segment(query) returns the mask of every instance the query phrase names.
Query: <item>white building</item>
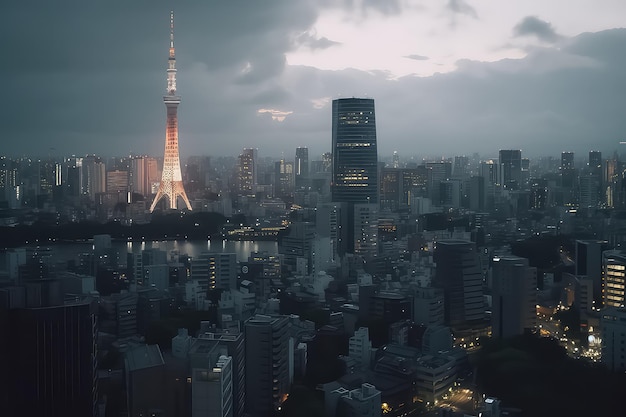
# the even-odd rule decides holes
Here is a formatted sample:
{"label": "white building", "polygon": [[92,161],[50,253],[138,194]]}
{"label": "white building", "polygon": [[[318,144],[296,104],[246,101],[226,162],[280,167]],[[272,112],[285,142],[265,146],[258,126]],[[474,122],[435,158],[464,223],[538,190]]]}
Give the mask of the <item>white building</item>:
{"label": "white building", "polygon": [[235,253],[215,253],[203,252],[201,255],[191,260],[191,279],[199,281],[200,285],[203,290],[216,289],[224,289],[224,290],[236,288],[237,270],[237,261]]}
{"label": "white building", "polygon": [[340,416],[353,417],[376,417],[380,416],[382,412],[381,405],[381,391],[377,390],[376,387],[368,383],[363,383],[361,388],[350,390],[340,387],[330,392],[325,398],[325,404],[328,417]]}
{"label": "white building", "polygon": [[603,273],[602,282],[603,305],[610,307],[624,307],[626,299],[626,253],[618,250],[603,251],[602,260]]}
{"label": "white building", "polygon": [[349,340],[349,357],[355,361],[357,367],[363,370],[369,369],[371,361],[372,345],[369,336],[369,331],[367,327],[360,327]]}

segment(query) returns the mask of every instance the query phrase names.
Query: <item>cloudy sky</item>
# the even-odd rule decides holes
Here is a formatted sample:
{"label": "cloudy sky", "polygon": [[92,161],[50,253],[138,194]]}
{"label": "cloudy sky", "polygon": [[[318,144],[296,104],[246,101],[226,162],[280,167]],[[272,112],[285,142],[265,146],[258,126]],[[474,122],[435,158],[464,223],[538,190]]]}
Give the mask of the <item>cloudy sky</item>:
{"label": "cloudy sky", "polygon": [[62,155],[94,153],[102,155],[163,154],[165,110],[162,100],[166,85],[169,9],[175,10],[180,129],[181,155],[237,155],[243,147],[257,147],[260,155],[292,158],[297,146],[309,146],[312,156],[331,150],[330,100],[341,97],[370,97],[376,100],[379,152],[382,158],[396,150],[403,156],[447,156],[476,153],[492,156],[504,148],[522,149],[525,156],[555,155],[567,149],[581,156],[593,148],[608,153],[619,149],[618,141],[626,140],[626,28],[626,1],[622,0],[413,0],[213,0],[60,1],[6,0],[3,4],[1,76],[5,86],[0,122],[3,128],[0,155]]}

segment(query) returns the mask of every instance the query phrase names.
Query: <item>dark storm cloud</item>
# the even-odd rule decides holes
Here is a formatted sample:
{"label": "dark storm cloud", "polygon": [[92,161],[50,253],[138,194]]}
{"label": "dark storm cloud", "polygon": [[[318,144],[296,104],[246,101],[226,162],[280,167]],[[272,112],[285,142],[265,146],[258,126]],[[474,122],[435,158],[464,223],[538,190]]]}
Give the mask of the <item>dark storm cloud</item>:
{"label": "dark storm cloud", "polygon": [[[375,98],[381,156],[394,150],[413,155],[481,152],[492,156],[505,147],[522,148],[526,156],[564,151],[586,152],[591,147],[611,152],[626,129],[626,120],[621,113],[626,106],[625,55],[626,29],[587,34],[559,41],[560,50],[551,46],[531,49],[527,58],[489,63],[463,61],[453,73],[420,78],[412,76],[391,80],[388,73],[355,70],[323,71],[314,68],[285,65],[285,53],[297,46],[294,40],[303,33],[312,34],[318,2],[305,0],[205,2],[200,0],[181,2],[41,2],[38,10],[21,1],[3,5],[3,22],[0,33],[6,58],[0,70],[11,103],[2,108],[3,136],[0,153],[45,155],[52,146],[62,153],[120,155],[130,152],[158,155],[163,151],[165,112],[162,100],[166,77],[169,8],[176,5],[176,45],[179,91],[183,98],[179,110],[181,154],[237,155],[243,147],[258,147],[261,155],[292,155],[296,146],[308,146],[314,156],[330,149],[330,99],[339,97],[366,96]],[[453,15],[472,13],[465,2],[451,1]],[[372,2],[354,1],[351,8],[374,7]],[[272,111],[287,115],[282,123],[271,119]]]}
{"label": "dark storm cloud", "polygon": [[323,7],[327,7],[331,8],[338,7],[348,10],[363,13],[373,10],[386,15],[392,15],[400,13],[403,9],[403,4],[402,0],[317,0],[317,4]]}
{"label": "dark storm cloud", "polygon": [[558,35],[554,28],[550,23],[540,19],[535,16],[527,16],[513,28],[514,35],[518,37],[525,36],[535,36],[540,40],[545,42],[552,43],[560,39],[560,35]]}
{"label": "dark storm cloud", "polygon": [[[500,148],[521,148],[526,156],[557,155],[565,149],[584,154],[593,148],[612,153],[626,127],[626,119],[621,114],[626,105],[626,82],[622,74],[626,71],[626,56],[620,52],[626,42],[626,30],[616,30],[578,36],[560,48],[536,48],[525,58],[491,63],[460,61],[458,71],[427,77],[408,76],[390,82],[384,76],[355,70],[337,71],[315,71],[303,68],[292,68],[286,72],[287,79],[298,85],[299,97],[344,97],[365,95],[375,98],[380,153],[387,156],[396,149],[407,155],[445,155],[478,152],[486,156],[496,156]],[[304,100],[292,102],[294,113],[281,126],[289,136],[307,138],[311,148],[317,140],[327,150],[330,146],[330,111],[328,106],[319,110],[313,109],[310,103]],[[308,119],[305,124],[296,123],[300,117]],[[315,129],[323,125],[326,130],[322,133]]]}
{"label": "dark storm cloud", "polygon": [[[0,153],[35,152],[51,143],[63,153],[101,152],[123,154],[130,151],[161,153],[164,119],[162,98],[165,88],[168,45],[169,11],[173,4],[175,10],[178,87],[183,99],[180,109],[181,121],[205,120],[207,112],[221,113],[221,106],[193,107],[207,101],[201,97],[222,98],[226,103],[275,98],[280,94],[266,85],[281,74],[285,65],[285,52],[292,48],[293,34],[307,31],[317,17],[313,2],[282,0],[265,3],[238,0],[226,2],[187,1],[83,2],[66,0],[57,2],[11,2],[3,6],[3,23],[0,27],[1,39],[10,39],[3,48],[3,55],[10,57],[10,65],[0,65],[0,75],[9,81],[5,94],[15,98],[3,115],[4,132],[16,140],[3,144]],[[229,111],[231,120],[238,111]],[[190,145],[187,154],[194,151]]]}
{"label": "dark storm cloud", "polygon": [[407,55],[403,57],[406,58],[419,61],[428,60],[429,58],[429,57],[416,54],[410,54],[412,55]]}
{"label": "dark storm cloud", "polygon": [[295,43],[300,46],[305,46],[313,50],[318,49],[326,49],[336,45],[340,45],[340,42],[333,41],[325,37],[318,37],[312,34],[305,32],[300,35],[296,38]]}
{"label": "dark storm cloud", "polygon": [[384,14],[397,14],[401,12],[402,8],[401,2],[398,0],[363,0],[363,9],[371,8],[380,12]]}
{"label": "dark storm cloud", "polygon": [[471,6],[467,1],[463,0],[448,0],[446,7],[447,9],[455,14],[460,14],[467,15],[473,18],[478,18],[478,15],[474,7]]}

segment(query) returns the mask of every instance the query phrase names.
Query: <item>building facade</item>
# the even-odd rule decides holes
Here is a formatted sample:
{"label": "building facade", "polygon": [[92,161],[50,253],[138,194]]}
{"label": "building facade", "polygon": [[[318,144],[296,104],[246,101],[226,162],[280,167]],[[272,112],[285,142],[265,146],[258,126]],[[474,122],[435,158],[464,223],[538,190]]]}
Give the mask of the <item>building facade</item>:
{"label": "building facade", "polygon": [[290,389],[289,348],[289,337],[288,330],[289,320],[287,316],[278,316],[256,315],[246,321],[244,325],[246,351],[246,411],[253,416],[267,416],[277,411],[280,406],[286,399]]}
{"label": "building facade", "polygon": [[442,289],[444,293],[444,310],[445,324],[452,327],[465,325],[481,321],[485,318],[482,284],[483,280],[479,257],[473,242],[460,240],[441,240],[436,242],[433,259],[436,264],[435,275],[433,282],[433,287]]}
{"label": "building facade", "polygon": [[345,98],[332,101],[332,141],[333,159],[332,202],[361,203],[378,203],[378,161],[375,108],[373,99],[353,98]]}
{"label": "building facade", "polygon": [[622,308],[610,307],[602,310],[601,322],[602,352],[601,360],[611,371],[622,372],[626,370],[626,309]]}
{"label": "building facade", "polygon": [[493,287],[492,298],[493,302],[492,315],[492,335],[496,338],[506,338],[523,334],[525,329],[534,329],[536,322],[537,288],[537,271],[535,267],[530,267],[527,259],[514,256],[506,256],[493,258]]}

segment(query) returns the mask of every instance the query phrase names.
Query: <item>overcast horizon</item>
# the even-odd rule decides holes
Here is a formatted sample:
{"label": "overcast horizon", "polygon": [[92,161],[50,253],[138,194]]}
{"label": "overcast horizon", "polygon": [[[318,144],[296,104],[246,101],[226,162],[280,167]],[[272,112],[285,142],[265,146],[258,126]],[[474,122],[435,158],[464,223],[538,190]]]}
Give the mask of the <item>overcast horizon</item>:
{"label": "overcast horizon", "polygon": [[84,3],[70,0],[51,3],[40,1],[10,1],[5,7],[0,35],[6,41],[3,54],[10,59],[0,69],[6,84],[2,123],[5,129],[0,155],[16,156],[163,154],[165,127],[165,94],[170,8],[175,11],[175,42],[178,74],[180,151],[183,158],[193,155],[237,156],[244,147],[259,148],[259,155],[292,158],[297,146],[308,146],[311,157],[331,150],[331,100],[340,97],[368,97],[375,98],[379,155],[383,159],[395,150],[404,156],[496,155],[499,149],[522,149],[524,157],[559,155],[561,151],[573,151],[579,159],[593,149],[602,151],[604,157],[621,150],[619,142],[626,139],[626,53],[626,29],[622,28],[626,5],[622,0],[573,0],[566,3],[535,0],[510,3],[481,0],[449,0],[438,2],[399,0],[277,0],[269,2],[155,1]]}

